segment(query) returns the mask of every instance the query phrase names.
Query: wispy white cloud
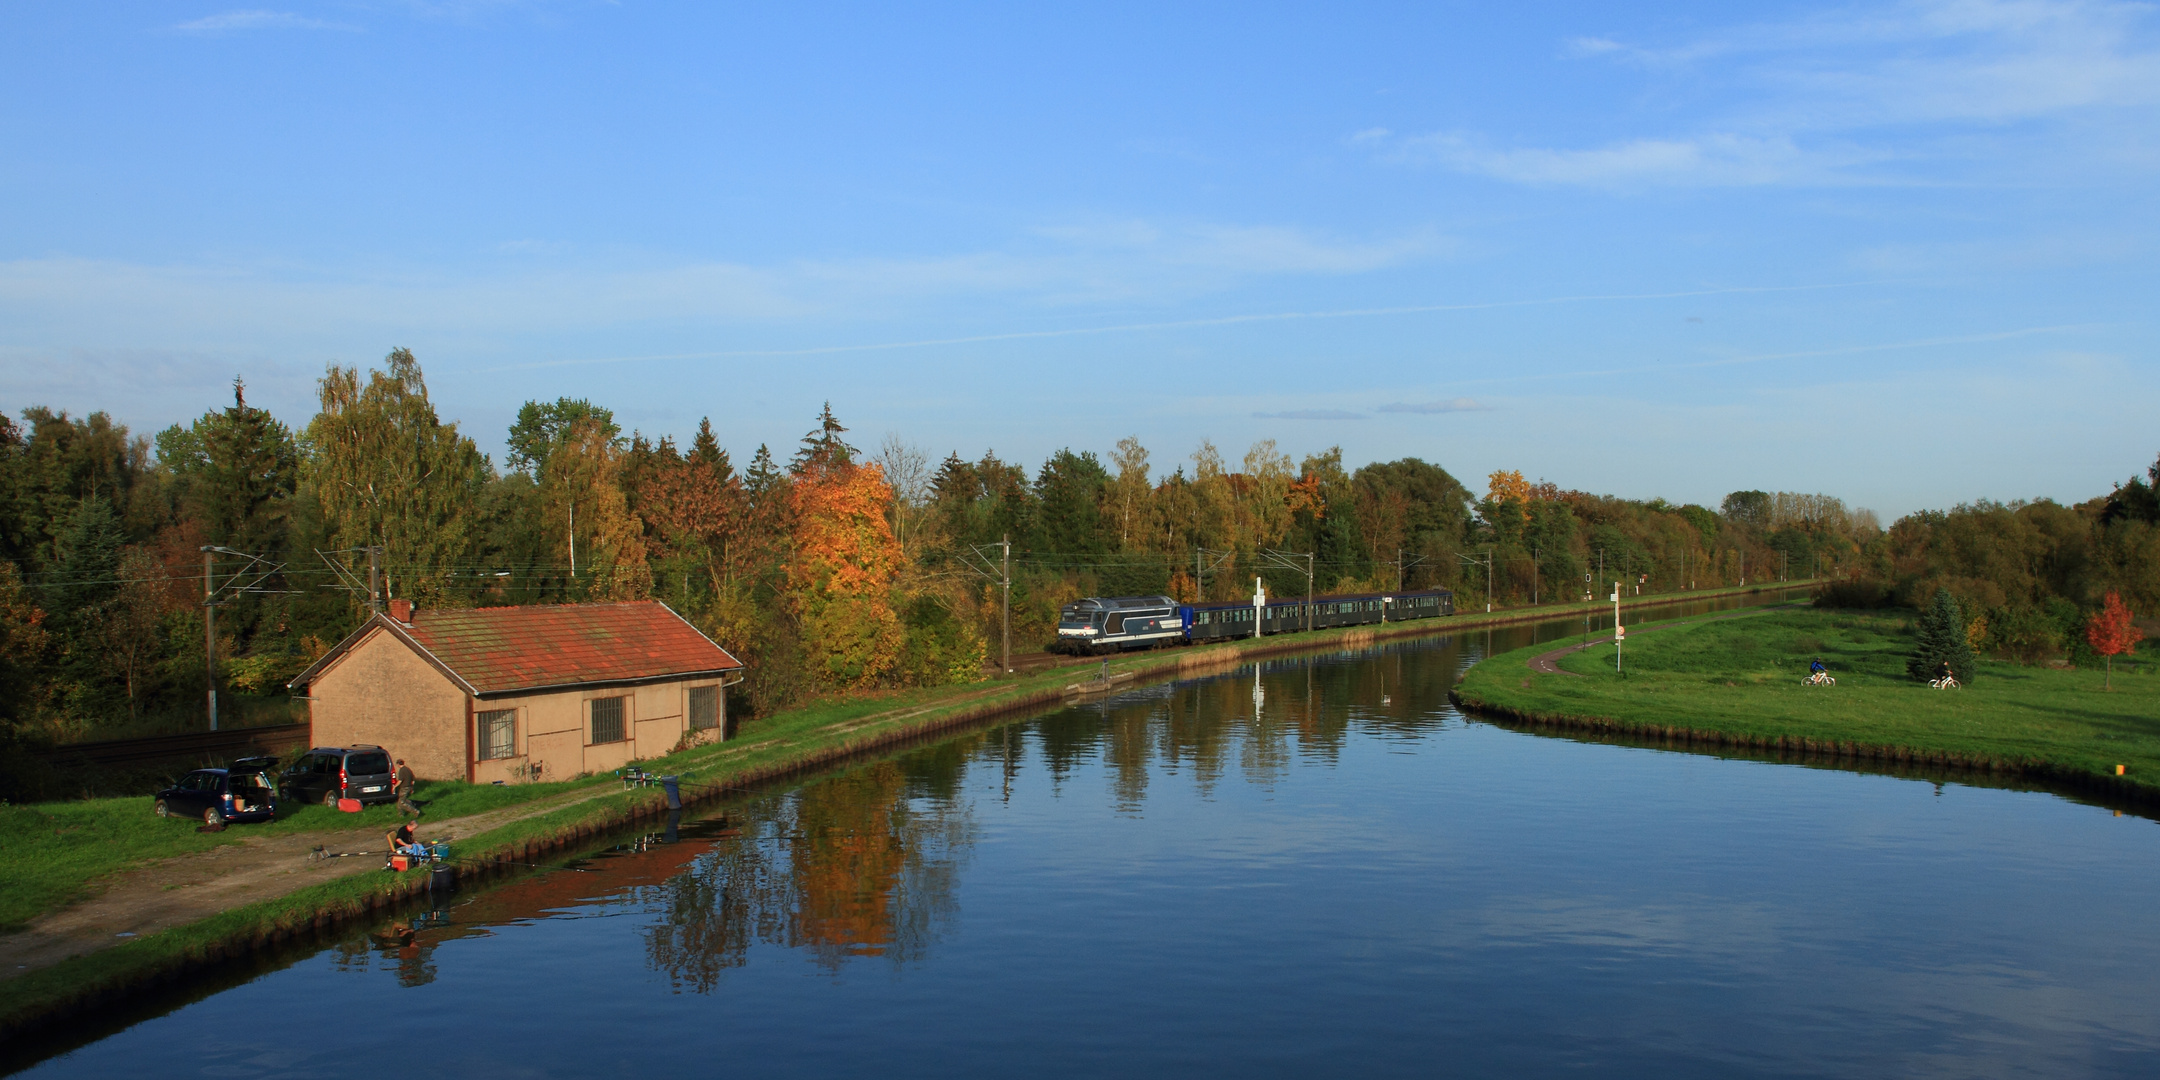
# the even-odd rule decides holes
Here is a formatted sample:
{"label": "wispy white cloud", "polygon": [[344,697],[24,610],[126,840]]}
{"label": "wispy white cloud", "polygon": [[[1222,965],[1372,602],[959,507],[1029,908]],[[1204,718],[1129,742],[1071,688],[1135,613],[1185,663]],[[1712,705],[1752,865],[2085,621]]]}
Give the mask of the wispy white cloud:
{"label": "wispy white cloud", "polygon": [[1790,140],[1718,134],[1680,139],[1641,139],[1584,149],[1494,149],[1457,134],[1435,134],[1403,141],[1403,150],[1408,154],[1431,157],[1459,170],[1527,184],[1548,185],[1625,186],[1644,184],[1676,184],[1696,186],[1754,185],[1776,183],[1823,172],[1825,163],[1800,151]]}
{"label": "wispy white cloud", "polygon": [[306,30],[357,31],[357,26],[292,13],[262,9],[240,9],[203,17],[176,25],[173,29],[183,32],[209,34],[253,30],[284,29]]}
{"label": "wispy white cloud", "polygon": [[2136,152],[2151,145],[2160,98],[2160,46],[2152,5],[2068,0],[1911,0],[1865,8],[1846,8],[1789,22],[1743,25],[1688,40],[1640,45],[1617,35],[1579,36],[1563,42],[1563,55],[1589,62],[1616,63],[1641,70],[1669,105],[1665,129],[1588,146],[1509,145],[1489,135],[1449,132],[1403,137],[1352,137],[1390,160],[1432,162],[1451,169],[1524,184],[1602,186],[1911,183],[1932,164],[2029,172],[2034,157],[2048,163],[2103,159],[2150,171],[2154,155]]}
{"label": "wispy white cloud", "polygon": [[1452,399],[1428,402],[1408,403],[1397,402],[1380,406],[1376,411],[1386,413],[1433,414],[1478,411],[1486,411],[1489,407],[1471,398],[1460,397]]}

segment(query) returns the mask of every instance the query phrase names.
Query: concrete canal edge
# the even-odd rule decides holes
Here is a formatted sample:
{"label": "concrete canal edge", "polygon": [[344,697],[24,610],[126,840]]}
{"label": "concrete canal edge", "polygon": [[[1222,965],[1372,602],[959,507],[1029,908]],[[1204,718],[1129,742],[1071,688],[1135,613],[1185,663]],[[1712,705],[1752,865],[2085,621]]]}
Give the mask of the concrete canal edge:
{"label": "concrete canal edge", "polygon": [[1450,690],[1450,700],[1465,712],[1526,727],[1624,737],[1658,743],[1677,749],[1732,749],[1835,764],[1864,762],[1943,769],[1947,771],[2022,779],[2105,800],[2111,804],[2146,811],[2160,809],[2160,789],[2120,776],[2098,773],[2037,758],[2006,758],[1847,740],[1819,739],[1789,735],[1772,737],[1682,726],[1631,721],[1613,717],[1540,712],[1491,703],[1465,694],[1458,688]]}
{"label": "concrete canal edge", "polygon": [[[427,876],[363,874],[319,884],[0,981],[0,1043],[6,1043],[179,982],[192,974],[340,926],[428,893]],[[844,721],[833,726],[861,725],[851,733],[798,748],[779,760],[699,778],[697,765],[683,772],[682,803],[686,808],[937,739],[954,731],[1038,710],[1071,699],[1064,689],[1073,672],[1055,668],[986,691],[982,683],[956,687],[950,705],[927,704],[887,722]],[[1442,636],[1609,610],[1603,603],[1577,603],[1232,641],[1197,648],[1138,653],[1111,660],[1116,670],[1137,676],[1118,689],[1203,675],[1271,657],[1357,650],[1385,641]],[[500,873],[586,843],[597,835],[668,814],[665,795],[648,787],[608,794],[507,825],[457,844],[454,866],[460,880]],[[1659,595],[1628,606],[1633,611],[1733,597],[1795,591],[1812,583],[1803,581]]]}

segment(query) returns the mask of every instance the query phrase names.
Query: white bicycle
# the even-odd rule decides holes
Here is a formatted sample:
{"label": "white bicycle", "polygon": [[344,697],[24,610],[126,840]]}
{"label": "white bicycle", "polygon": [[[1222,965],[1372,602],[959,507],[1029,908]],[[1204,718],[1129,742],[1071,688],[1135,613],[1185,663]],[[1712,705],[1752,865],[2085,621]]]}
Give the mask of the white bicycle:
{"label": "white bicycle", "polygon": [[1960,688],[1961,684],[1952,675],[1946,675],[1930,681],[1931,688],[1940,689],[1953,689]]}
{"label": "white bicycle", "polygon": [[1804,685],[1813,686],[1835,686],[1836,680],[1826,671],[1814,673],[1804,681]]}

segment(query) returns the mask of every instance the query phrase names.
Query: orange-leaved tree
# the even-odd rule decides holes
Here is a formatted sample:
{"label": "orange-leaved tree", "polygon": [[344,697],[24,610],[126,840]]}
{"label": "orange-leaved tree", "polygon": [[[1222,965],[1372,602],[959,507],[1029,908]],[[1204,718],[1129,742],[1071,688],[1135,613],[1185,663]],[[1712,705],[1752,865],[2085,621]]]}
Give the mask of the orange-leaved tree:
{"label": "orange-leaved tree", "polygon": [[2118,593],[2109,591],[2105,597],[2103,608],[2091,618],[2086,629],[2087,640],[2094,650],[2107,658],[2107,674],[2103,684],[2111,690],[2112,660],[2115,655],[2128,652],[2144,635],[2132,622],[2132,614],[2122,602]]}
{"label": "orange-leaved tree", "polygon": [[890,597],[903,563],[902,550],[890,530],[888,512],[894,495],[878,467],[841,460],[807,466],[787,489],[794,541],[787,565],[788,600],[797,619],[815,680],[828,687],[857,690],[877,685],[893,673],[901,657],[904,634]]}

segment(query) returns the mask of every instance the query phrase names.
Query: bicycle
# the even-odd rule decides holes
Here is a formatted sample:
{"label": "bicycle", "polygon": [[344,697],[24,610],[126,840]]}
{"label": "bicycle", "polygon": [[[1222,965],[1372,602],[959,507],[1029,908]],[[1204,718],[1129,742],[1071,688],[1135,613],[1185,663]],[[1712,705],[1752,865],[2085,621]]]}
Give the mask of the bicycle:
{"label": "bicycle", "polygon": [[1804,681],[1803,685],[1812,686],[1832,686],[1836,685],[1836,680],[1825,671],[1813,673]]}
{"label": "bicycle", "polygon": [[1940,689],[1953,689],[1960,688],[1961,684],[1952,676],[1946,675],[1930,681],[1931,688]]}

